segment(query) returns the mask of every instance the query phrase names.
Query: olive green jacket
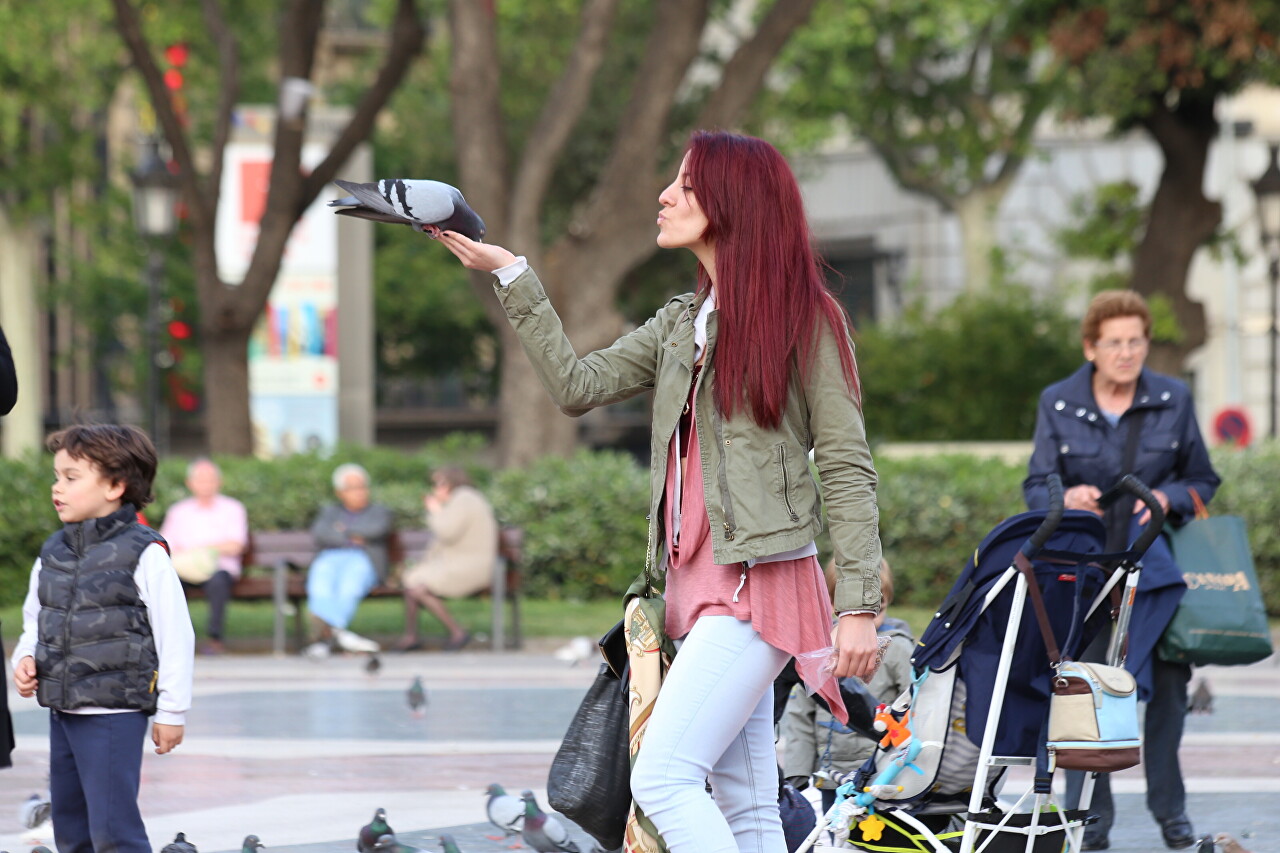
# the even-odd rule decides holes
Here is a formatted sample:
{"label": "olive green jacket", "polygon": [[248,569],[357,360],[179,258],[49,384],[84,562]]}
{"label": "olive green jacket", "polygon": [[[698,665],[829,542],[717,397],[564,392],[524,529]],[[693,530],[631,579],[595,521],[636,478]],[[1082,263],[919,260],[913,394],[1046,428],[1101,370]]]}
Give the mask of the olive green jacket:
{"label": "olive green jacket", "polygon": [[[835,334],[822,323],[807,378],[795,370],[783,418],[776,429],[762,429],[743,410],[725,420],[712,402],[717,312],[712,310],[707,321],[707,349],[696,393],[697,432],[715,562],[724,565],[757,560],[804,547],[821,531],[824,498],[839,578],[834,603],[837,611],[880,607],[879,564],[881,556],[875,491],[877,479],[866,440],[861,410],[845,381]],[[572,416],[652,390],[654,394],[651,437],[651,490],[649,518],[657,518],[666,476],[668,451],[692,382],[694,359],[694,321],[703,298],[690,293],[670,300],[651,320],[608,347],[578,358],[536,275],[530,268],[505,288],[495,282],[495,290],[541,381],[561,410]],[[810,472],[807,456],[812,449],[822,484],[822,495]]]}

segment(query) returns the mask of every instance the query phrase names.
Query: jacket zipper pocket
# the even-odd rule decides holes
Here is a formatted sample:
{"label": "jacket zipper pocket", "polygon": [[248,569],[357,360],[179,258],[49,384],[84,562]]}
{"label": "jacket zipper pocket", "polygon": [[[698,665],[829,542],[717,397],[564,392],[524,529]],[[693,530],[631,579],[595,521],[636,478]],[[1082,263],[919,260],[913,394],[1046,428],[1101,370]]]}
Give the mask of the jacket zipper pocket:
{"label": "jacket zipper pocket", "polygon": [[798,522],[799,518],[792,505],[789,498],[789,480],[788,473],[785,461],[785,445],[778,445],[778,460],[783,482],[783,499],[790,517],[793,522]]}

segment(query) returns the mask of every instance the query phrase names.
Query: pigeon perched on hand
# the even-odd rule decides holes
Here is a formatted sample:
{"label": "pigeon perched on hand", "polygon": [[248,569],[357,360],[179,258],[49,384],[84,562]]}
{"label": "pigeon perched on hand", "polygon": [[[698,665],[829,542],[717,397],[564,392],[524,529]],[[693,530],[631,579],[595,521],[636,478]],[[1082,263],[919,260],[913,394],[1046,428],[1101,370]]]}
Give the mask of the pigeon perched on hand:
{"label": "pigeon perched on hand", "polygon": [[242,843],[242,848],[241,853],[254,853],[257,849],[266,848],[257,835],[251,834],[245,837]]}
{"label": "pigeon perched on hand", "polygon": [[394,835],[394,830],[386,823],[386,811],[382,808],[376,808],[371,821],[359,829],[356,845],[357,853],[372,853],[379,838],[384,835]]}
{"label": "pigeon perched on hand", "polygon": [[175,837],[174,841],[166,845],[161,849],[160,853],[198,853],[197,848],[191,843],[187,841],[184,832],[178,832]]}
{"label": "pigeon perched on hand", "polygon": [[341,208],[335,213],[375,221],[409,225],[416,230],[426,231],[428,226],[459,233],[473,240],[481,241],[485,233],[484,221],[470,208],[459,189],[446,183],[430,180],[385,179],[372,183],[357,183],[339,180],[333,182],[353,195],[329,202],[329,206]]}
{"label": "pigeon perched on hand", "polygon": [[556,853],[560,851],[567,853],[581,853],[580,848],[569,837],[568,832],[562,824],[552,816],[545,814],[539,807],[532,791],[526,790],[521,793],[526,808],[521,830],[522,841],[541,853]]}
{"label": "pigeon perched on hand", "polygon": [[518,835],[525,813],[525,803],[520,799],[506,793],[501,785],[495,783],[489,785],[486,790],[488,796],[486,811],[489,821],[505,834],[499,837],[485,836],[493,840],[500,840],[508,836]]}

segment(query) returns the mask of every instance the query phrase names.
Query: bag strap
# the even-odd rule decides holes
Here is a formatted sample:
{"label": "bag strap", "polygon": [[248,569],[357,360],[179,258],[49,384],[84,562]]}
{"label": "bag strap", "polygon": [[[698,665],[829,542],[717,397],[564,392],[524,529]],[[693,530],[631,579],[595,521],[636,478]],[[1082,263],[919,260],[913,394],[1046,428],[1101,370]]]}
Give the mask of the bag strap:
{"label": "bag strap", "polygon": [[[1109,552],[1124,551],[1129,543],[1130,518],[1136,499],[1132,495],[1124,494],[1107,511],[1104,518],[1107,534],[1105,550]],[[1121,460],[1121,467],[1117,479],[1133,472],[1138,446],[1147,409],[1139,409],[1130,416],[1124,449]]]}
{"label": "bag strap", "polygon": [[1204,503],[1196,490],[1192,487],[1188,487],[1188,491],[1193,503],[1194,509],[1194,516],[1196,520],[1207,520],[1210,515]]}
{"label": "bag strap", "polygon": [[1041,592],[1035,577],[1033,565],[1027,557],[1019,550],[1014,557],[1014,563],[1018,570],[1025,576],[1032,605],[1051,663],[1056,666],[1061,663],[1062,659],[1047,613]]}
{"label": "bag strap", "polygon": [[654,590],[654,583],[652,574],[653,560],[653,556],[656,534],[655,528],[656,524],[652,514],[650,514],[648,526],[648,533],[644,567],[645,593],[646,597],[652,597]]}

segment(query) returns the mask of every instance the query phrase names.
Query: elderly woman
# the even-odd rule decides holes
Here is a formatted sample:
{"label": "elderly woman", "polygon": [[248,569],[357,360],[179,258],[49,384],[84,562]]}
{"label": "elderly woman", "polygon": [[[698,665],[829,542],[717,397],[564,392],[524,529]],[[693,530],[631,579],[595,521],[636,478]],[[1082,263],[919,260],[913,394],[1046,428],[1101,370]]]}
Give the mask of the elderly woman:
{"label": "elderly woman", "polygon": [[491,505],[472,484],[465,471],[456,467],[443,467],[432,474],[433,490],[424,497],[427,525],[433,536],[427,551],[421,560],[406,572],[403,579],[406,613],[404,635],[394,648],[401,651],[415,650],[423,647],[418,635],[418,607],[425,608],[440,620],[450,634],[445,649],[454,652],[466,645],[471,636],[448,611],[443,599],[471,596],[490,587],[497,553],[498,526]]}
{"label": "elderly woman", "polygon": [[[1134,525],[1146,523],[1149,514],[1129,496],[1104,511],[1097,503],[1103,492],[1126,473],[1133,473],[1152,489],[1172,525],[1194,517],[1192,490],[1207,504],[1221,482],[1211,465],[1186,384],[1144,367],[1151,339],[1152,318],[1142,297],[1133,291],[1102,291],[1092,300],[1082,324],[1083,351],[1088,362],[1068,378],[1048,387],[1041,396],[1029,473],[1023,485],[1026,502],[1032,510],[1048,507],[1046,477],[1055,472],[1063,478],[1065,508],[1100,514],[1107,528],[1107,552],[1122,551],[1135,536]],[[1185,793],[1178,755],[1186,708],[1190,665],[1162,661],[1152,652],[1186,586],[1163,540],[1158,539],[1146,555],[1131,628],[1126,665],[1138,678],[1141,697],[1147,702],[1143,753],[1147,784],[1147,805],[1159,825],[1165,845],[1172,849],[1190,847],[1196,839],[1185,809]],[[1099,775],[1091,809],[1100,819],[1085,832],[1083,850],[1107,850],[1114,811],[1107,774]],[[1079,796],[1082,774],[1068,773],[1068,806],[1073,807]],[[1105,632],[1083,656],[1101,661],[1106,639]]]}
{"label": "elderly woman", "polygon": [[388,568],[387,543],[393,529],[393,514],[387,507],[370,502],[370,477],[362,466],[348,462],[333,472],[332,483],[339,503],[324,506],[312,525],[311,532],[320,551],[310,567],[307,579],[308,608],[318,623],[319,639],[305,650],[311,658],[326,657],[333,642],[344,652],[376,652],[381,648],[377,642],[354,633],[347,628],[359,603],[377,583],[385,580]]}

